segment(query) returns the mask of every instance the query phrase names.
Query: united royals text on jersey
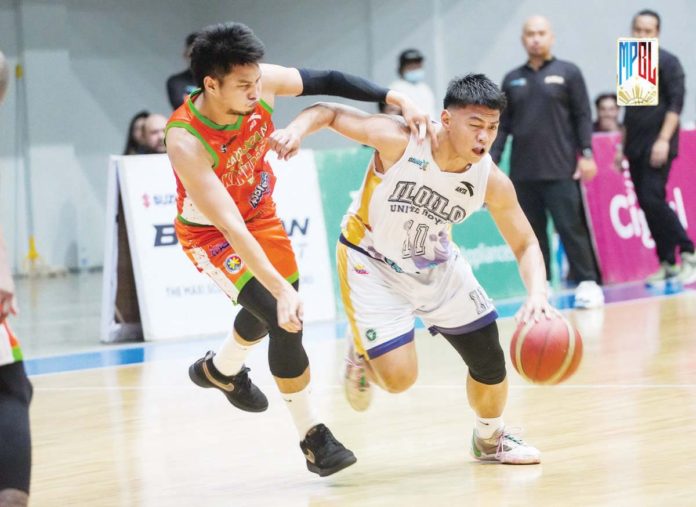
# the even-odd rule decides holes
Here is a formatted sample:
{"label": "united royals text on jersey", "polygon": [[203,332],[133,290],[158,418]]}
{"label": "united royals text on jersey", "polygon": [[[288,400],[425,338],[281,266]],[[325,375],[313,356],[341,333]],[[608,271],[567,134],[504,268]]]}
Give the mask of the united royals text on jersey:
{"label": "united royals text on jersey", "polygon": [[412,137],[402,157],[384,174],[376,173],[374,161],[370,164],[363,184],[343,220],[342,233],[347,242],[392,265],[396,270],[413,273],[436,266],[450,258],[457,247],[451,243],[451,225],[462,222],[483,206],[488,177],[493,162],[487,153],[480,161],[461,173],[443,172],[433,159],[429,139],[420,144]]}

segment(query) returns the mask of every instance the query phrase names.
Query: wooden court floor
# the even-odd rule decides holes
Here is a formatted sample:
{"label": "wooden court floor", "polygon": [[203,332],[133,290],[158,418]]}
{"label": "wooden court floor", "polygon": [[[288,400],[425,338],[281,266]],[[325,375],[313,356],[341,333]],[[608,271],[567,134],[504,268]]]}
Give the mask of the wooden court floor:
{"label": "wooden court floor", "polygon": [[[511,391],[506,417],[507,425],[524,427],[523,437],[543,451],[541,466],[482,465],[467,455],[473,415],[466,402],[464,386],[466,370],[446,341],[420,332],[417,341],[421,369],[417,385],[399,396],[377,392],[372,407],[365,413],[352,412],[343,396],[340,378],[344,341],[330,337],[306,340],[313,369],[315,398],[327,424],[358,456],[357,465],[323,480],[306,471],[293,426],[268,373],[263,345],[249,358],[253,377],[267,393],[271,405],[265,414],[247,414],[235,409],[218,393],[198,389],[187,379],[187,365],[205,351],[199,342],[191,342],[190,352],[174,358],[151,351],[143,364],[33,377],[35,395],[32,410],[34,457],[32,503],[33,507],[102,506],[270,506],[295,507],[382,506],[696,506],[696,292],[613,304],[601,309],[566,313],[584,335],[585,355],[577,375],[559,387],[528,386],[511,370]],[[513,324],[508,318],[499,322],[506,351]]]}

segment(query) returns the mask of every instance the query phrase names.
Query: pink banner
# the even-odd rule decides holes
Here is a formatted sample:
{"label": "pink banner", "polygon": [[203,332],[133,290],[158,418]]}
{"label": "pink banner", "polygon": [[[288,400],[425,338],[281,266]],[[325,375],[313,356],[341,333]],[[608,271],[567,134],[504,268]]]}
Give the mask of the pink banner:
{"label": "pink banner", "polygon": [[[604,283],[614,283],[641,280],[658,268],[655,246],[643,213],[638,204],[628,170],[619,175],[613,168],[615,146],[620,141],[617,134],[595,134],[593,138],[593,149],[598,168],[598,176],[585,186],[587,209],[590,219]],[[681,131],[679,155],[672,164],[667,191],[668,202],[688,232],[690,224],[696,224],[696,131]],[[694,239],[696,234],[689,234]]]}

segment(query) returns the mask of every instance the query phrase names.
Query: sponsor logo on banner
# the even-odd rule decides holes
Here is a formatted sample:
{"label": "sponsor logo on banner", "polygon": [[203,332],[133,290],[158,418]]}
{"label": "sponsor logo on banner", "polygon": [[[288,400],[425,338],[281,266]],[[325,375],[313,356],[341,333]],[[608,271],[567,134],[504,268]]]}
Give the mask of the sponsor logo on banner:
{"label": "sponsor logo on banner", "polygon": [[176,195],[172,193],[164,194],[154,194],[144,193],[142,196],[142,202],[144,207],[148,208],[153,205],[156,206],[173,206],[176,202]]}
{"label": "sponsor logo on banner", "polygon": [[244,266],[241,258],[236,254],[231,254],[225,261],[225,266],[226,270],[232,274],[238,273]]}
{"label": "sponsor logo on banner", "polygon": [[617,50],[617,101],[619,106],[653,106],[658,104],[659,71],[658,66],[658,38],[619,38]]}
{"label": "sponsor logo on banner", "polygon": [[172,224],[152,224],[155,229],[154,247],[173,246],[178,244],[178,239],[176,235],[174,225]]}
{"label": "sponsor logo on banner", "polygon": [[[634,186],[628,171],[623,171],[625,194],[618,194],[613,196],[610,201],[609,214],[612,226],[618,237],[623,239],[640,238],[642,245],[648,249],[654,249],[655,243],[649,229],[644,213],[640,208],[635,193]],[[688,221],[681,189],[675,185],[672,189],[673,200],[667,202],[674,211],[685,229],[688,228]]]}
{"label": "sponsor logo on banner", "polygon": [[303,221],[294,218],[290,220],[289,227],[286,221],[282,220],[283,226],[288,236],[292,238],[296,234],[297,230],[301,236],[305,236],[308,234],[308,230],[310,221],[310,217],[305,217]]}

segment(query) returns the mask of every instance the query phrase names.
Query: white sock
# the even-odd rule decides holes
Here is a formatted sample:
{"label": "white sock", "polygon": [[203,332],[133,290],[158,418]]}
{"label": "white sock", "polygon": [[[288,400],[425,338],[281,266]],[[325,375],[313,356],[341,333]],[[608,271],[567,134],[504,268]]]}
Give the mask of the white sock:
{"label": "white sock", "polygon": [[311,387],[309,384],[302,390],[295,393],[281,393],[295,424],[300,440],[304,440],[307,433],[310,429],[320,423],[319,419],[311,402]]}
{"label": "white sock", "polygon": [[220,373],[225,376],[231,376],[239,373],[249,352],[256,344],[260,343],[261,340],[247,345],[243,345],[236,340],[233,331],[223,343],[213,358],[213,364]]}
{"label": "white sock", "polygon": [[502,417],[492,418],[488,418],[476,417],[475,426],[477,434],[479,438],[486,439],[491,438],[496,431],[504,426],[504,423]]}

